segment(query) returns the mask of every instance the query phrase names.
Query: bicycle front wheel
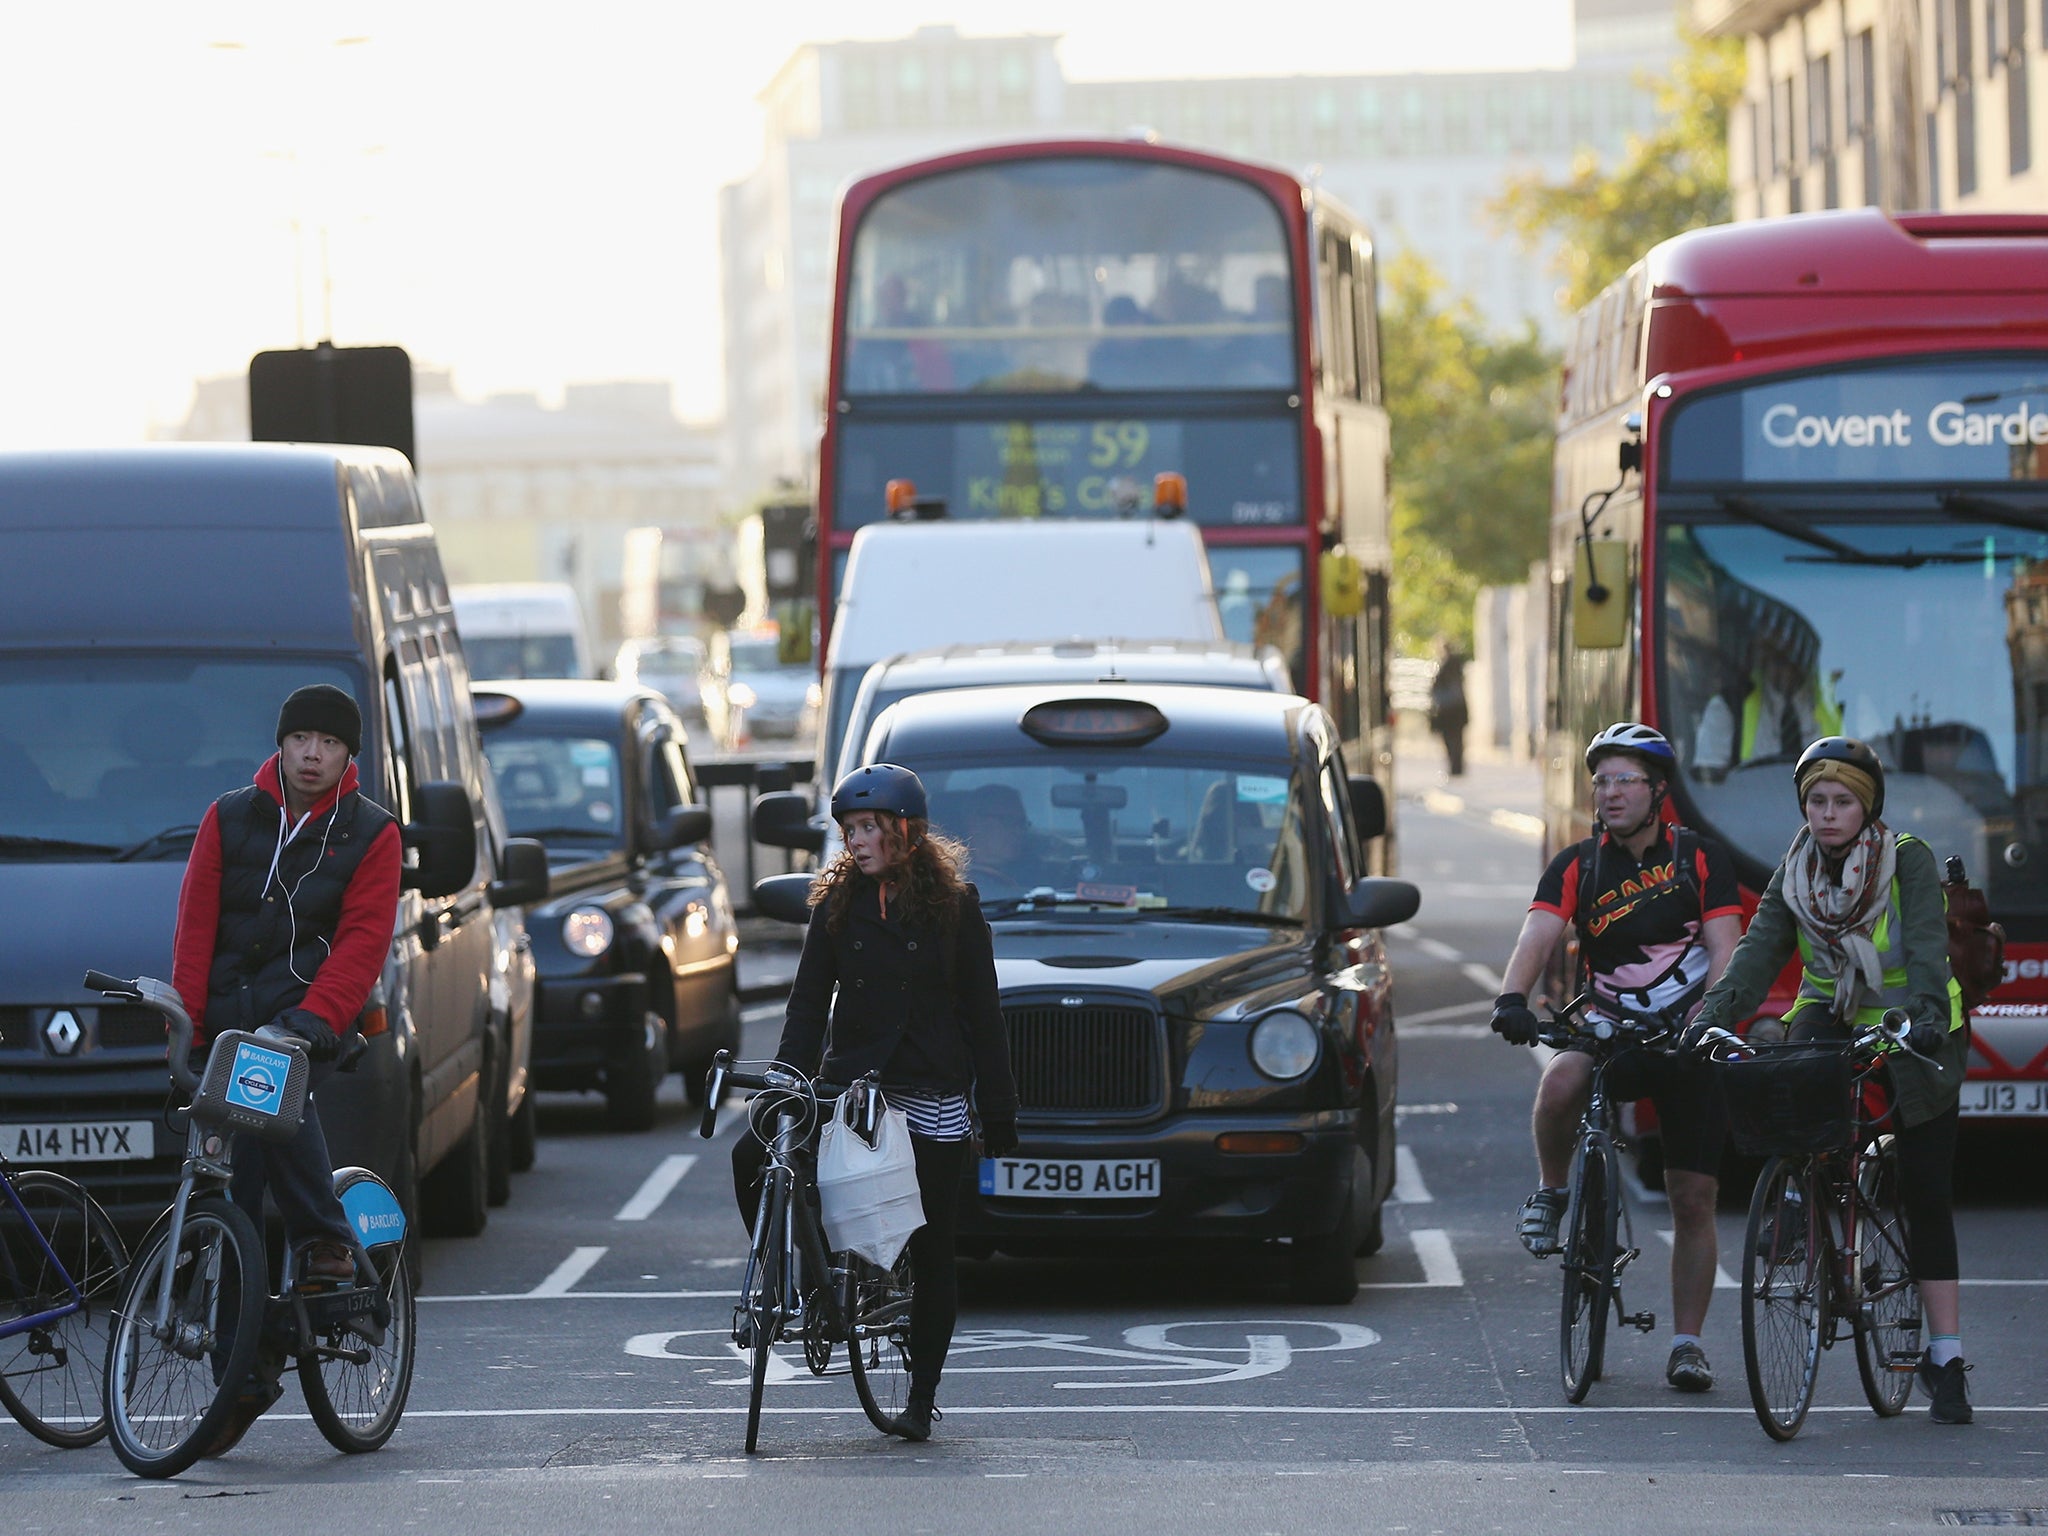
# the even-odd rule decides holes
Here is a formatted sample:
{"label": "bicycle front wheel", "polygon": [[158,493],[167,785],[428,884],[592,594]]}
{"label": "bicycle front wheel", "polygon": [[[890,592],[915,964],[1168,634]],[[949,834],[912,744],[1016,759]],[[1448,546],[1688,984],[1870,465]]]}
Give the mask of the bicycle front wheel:
{"label": "bicycle front wheel", "polygon": [[1754,1411],[1767,1434],[1782,1442],[1796,1435],[1813,1401],[1825,1318],[1828,1233],[1821,1202],[1825,1195],[1813,1159],[1774,1158],[1766,1164],[1754,1191],[1744,1240],[1742,1326],[1746,1374]]}
{"label": "bicycle front wheel", "polygon": [[65,1449],[87,1447],[107,1433],[102,1374],[114,1310],[129,1258],[116,1229],[96,1201],[72,1179],[40,1170],[17,1174],[11,1181],[18,1203],[0,1200],[0,1242],[8,1292],[0,1297],[0,1326],[61,1311],[65,1314],[0,1340],[0,1402],[26,1430],[47,1443]]}
{"label": "bicycle front wheel", "polygon": [[1854,1329],[1859,1371],[1870,1407],[1881,1417],[1897,1416],[1910,1400],[1921,1343],[1921,1306],[1908,1261],[1907,1231],[1900,1198],[1896,1151],[1891,1135],[1877,1137],[1862,1159],[1858,1177],[1859,1211],[1858,1305]]}
{"label": "bicycle front wheel", "polygon": [[882,1269],[853,1254],[842,1255],[847,1271],[848,1352],[857,1394],[873,1426],[888,1434],[908,1405],[910,1386],[910,1320],[914,1289],[914,1268],[908,1245],[891,1268]]}
{"label": "bicycle front wheel", "polygon": [[1603,1142],[1586,1142],[1577,1152],[1569,1224],[1563,1246],[1563,1285],[1560,1340],[1562,1385],[1569,1402],[1580,1403],[1602,1371],[1606,1330],[1612,1294],[1619,1195],[1610,1146]]}
{"label": "bicycle front wheel", "polygon": [[354,1299],[365,1308],[322,1326],[298,1362],[299,1378],[312,1418],[330,1444],[347,1454],[374,1452],[388,1441],[402,1417],[412,1378],[416,1341],[414,1292],[401,1241],[368,1250],[370,1271],[365,1274],[360,1256]]}
{"label": "bicycle front wheel", "polygon": [[[168,1222],[154,1231],[132,1267],[117,1312],[106,1361],[104,1390],[112,1444],[123,1463],[137,1475],[153,1478],[173,1477],[196,1461],[227,1420],[255,1359],[267,1296],[267,1266],[261,1242],[248,1216],[228,1199],[215,1194],[191,1201],[177,1251],[171,1250]],[[168,1315],[159,1329],[157,1315],[166,1270],[171,1276]]]}
{"label": "bicycle front wheel", "polygon": [[750,1362],[750,1390],[744,1451],[755,1454],[769,1358],[783,1311],[785,1241],[789,1211],[789,1189],[786,1175],[770,1174],[771,1183],[755,1230],[755,1239],[739,1320]]}

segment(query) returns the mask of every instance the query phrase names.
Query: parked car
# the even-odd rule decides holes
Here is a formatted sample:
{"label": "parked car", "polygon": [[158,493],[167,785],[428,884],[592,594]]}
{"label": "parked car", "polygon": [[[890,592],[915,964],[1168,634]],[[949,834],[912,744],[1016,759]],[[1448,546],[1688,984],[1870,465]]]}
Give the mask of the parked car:
{"label": "parked car", "polygon": [[443,570],[406,459],[390,450],[260,444],[0,454],[0,980],[0,1144],[12,1154],[25,1127],[46,1131],[37,1161],[70,1162],[118,1217],[152,1216],[169,1198],[186,1143],[166,1125],[162,1019],[83,989],[86,969],[168,977],[177,897],[196,824],[212,798],[247,783],[270,752],[280,701],[302,683],[332,682],[357,698],[364,724],[360,792],[398,816],[410,850],[391,951],[358,1025],[370,1044],[358,1071],[331,1077],[318,1092],[334,1161],[372,1167],[433,1230],[466,1236],[485,1225],[495,1145],[511,1155],[525,1079],[520,906],[546,893],[544,850],[509,837],[490,795]]}
{"label": "parked car", "polygon": [[[1420,898],[1414,885],[1364,874],[1366,845],[1386,829],[1386,802],[1375,779],[1348,774],[1329,715],[1300,696],[1213,687],[1097,684],[974,688],[902,699],[871,728],[863,760],[907,764],[926,784],[934,827],[966,840],[994,940],[1003,1011],[1020,1098],[1020,1146],[1015,1156],[981,1160],[964,1195],[957,1231],[969,1251],[1026,1253],[1139,1245],[1284,1242],[1300,1300],[1346,1302],[1357,1290],[1355,1259],[1381,1246],[1381,1208],[1393,1184],[1398,1059],[1388,958],[1378,929],[1413,916]],[[801,920],[806,875],[762,881],[756,903],[770,914]]]}
{"label": "parked car", "polygon": [[590,678],[596,675],[581,607],[574,588],[562,582],[460,584],[451,590],[459,629],[475,678]]}
{"label": "parked car", "polygon": [[617,652],[613,672],[615,680],[649,687],[665,697],[689,731],[696,733],[706,729],[703,699],[703,675],[707,662],[707,651],[702,641],[693,636],[655,636],[624,641]]}
{"label": "parked car", "polygon": [[778,632],[767,630],[721,632],[713,637],[701,695],[712,739],[726,751],[739,750],[763,739],[787,740],[807,746],[816,738],[822,692],[814,669],[807,663],[782,660]]}
{"label": "parked car", "polygon": [[736,969],[737,928],[724,876],[708,845],[710,815],[696,789],[680,720],[659,693],[622,683],[534,681],[478,686],[474,695],[485,749],[510,828],[547,846],[551,895],[526,913],[538,978],[532,1059],[534,1080],[544,1089],[601,1089],[613,1124],[626,1131],[651,1127],[659,1085],[671,1069],[681,1069],[689,1096],[700,1097],[714,1052],[739,1047],[740,1007]]}

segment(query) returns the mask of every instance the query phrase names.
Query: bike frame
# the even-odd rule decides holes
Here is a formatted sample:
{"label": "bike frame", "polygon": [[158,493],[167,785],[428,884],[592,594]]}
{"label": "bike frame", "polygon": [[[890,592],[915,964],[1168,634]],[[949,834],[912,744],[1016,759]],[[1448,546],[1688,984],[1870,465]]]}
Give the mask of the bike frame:
{"label": "bike frame", "polygon": [[[55,1266],[70,1297],[69,1302],[41,1313],[0,1324],[0,1338],[15,1337],[74,1315],[83,1310],[85,1303],[77,1283],[44,1237],[15,1190],[8,1167],[0,1164],[0,1187],[43,1253]],[[0,1250],[5,1252],[9,1282],[18,1294],[26,1291],[11,1250]]]}

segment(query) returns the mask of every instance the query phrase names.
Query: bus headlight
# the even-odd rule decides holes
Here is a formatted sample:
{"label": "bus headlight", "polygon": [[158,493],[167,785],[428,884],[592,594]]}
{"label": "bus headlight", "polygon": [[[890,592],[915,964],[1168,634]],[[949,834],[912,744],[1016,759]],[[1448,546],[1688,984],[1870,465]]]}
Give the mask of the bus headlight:
{"label": "bus headlight", "polygon": [[562,934],[564,945],[571,953],[584,958],[597,958],[609,950],[615,935],[614,923],[607,913],[597,907],[580,907],[571,911],[564,920]]}
{"label": "bus headlight", "polygon": [[1278,1081],[1289,1081],[1303,1076],[1316,1064],[1320,1048],[1320,1035],[1307,1018],[1294,1010],[1283,1010],[1266,1015],[1254,1027],[1250,1040],[1250,1056],[1255,1067],[1263,1074]]}

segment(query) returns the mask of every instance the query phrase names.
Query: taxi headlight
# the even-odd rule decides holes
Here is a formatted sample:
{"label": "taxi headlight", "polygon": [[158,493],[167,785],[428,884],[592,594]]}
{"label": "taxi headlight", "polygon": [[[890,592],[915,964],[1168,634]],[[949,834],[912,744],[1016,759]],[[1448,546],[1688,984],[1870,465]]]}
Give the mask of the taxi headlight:
{"label": "taxi headlight", "polygon": [[562,934],[564,945],[571,953],[584,958],[596,958],[604,954],[612,944],[615,933],[613,921],[607,913],[596,907],[580,907],[571,911],[564,919]]}
{"label": "taxi headlight", "polygon": [[1320,1049],[1319,1033],[1306,1017],[1292,1009],[1265,1015],[1254,1028],[1250,1040],[1250,1054],[1253,1064],[1262,1074],[1279,1081],[1293,1080],[1305,1074],[1315,1065]]}

